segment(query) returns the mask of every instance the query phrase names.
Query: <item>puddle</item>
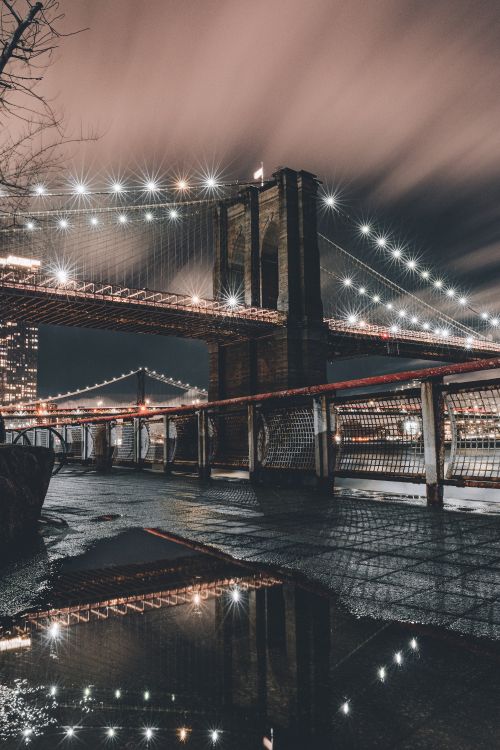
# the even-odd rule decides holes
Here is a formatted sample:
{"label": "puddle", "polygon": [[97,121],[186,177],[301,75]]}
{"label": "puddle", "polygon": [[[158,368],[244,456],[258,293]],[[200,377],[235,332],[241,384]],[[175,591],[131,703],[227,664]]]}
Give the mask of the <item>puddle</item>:
{"label": "puddle", "polygon": [[133,530],[98,544],[84,554],[66,561],[46,596],[45,604],[15,620],[0,641],[0,743],[2,748],[166,748],[261,748],[273,738],[274,750],[302,748],[490,748],[499,746],[500,647],[494,642],[457,636],[444,630],[359,618],[348,613],[337,601],[260,570],[230,562],[139,530]]}

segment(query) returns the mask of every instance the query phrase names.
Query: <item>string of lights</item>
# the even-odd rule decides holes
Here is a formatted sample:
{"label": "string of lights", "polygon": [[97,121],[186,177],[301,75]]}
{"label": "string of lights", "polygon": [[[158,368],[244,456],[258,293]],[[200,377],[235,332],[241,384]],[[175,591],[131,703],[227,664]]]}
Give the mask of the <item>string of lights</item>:
{"label": "string of lights", "polygon": [[[328,246],[343,254],[351,262],[361,268],[363,272],[373,277],[382,285],[400,296],[408,297],[416,305],[427,310],[445,325],[445,327],[436,327],[427,319],[422,320],[419,316],[409,313],[407,309],[391,299],[385,299],[378,293],[370,292],[364,284],[357,285],[352,276],[340,276],[322,265],[321,270],[336,279],[345,289],[357,293],[363,300],[365,304],[381,306],[391,313],[397,315],[398,322],[402,320],[426,331],[434,330],[436,334],[445,337],[450,334],[447,325],[468,336],[486,338],[471,328],[454,319],[405,289],[374,269],[323,234],[319,234],[320,239],[326,242]],[[346,318],[354,318],[349,322],[355,322],[358,317],[350,313]],[[397,326],[396,330],[400,328],[395,322],[392,327]]]}
{"label": "string of lights", "polygon": [[[326,274],[332,277],[344,287],[356,292],[367,301],[365,308],[375,304],[383,306],[388,311],[392,310],[398,314],[398,318],[413,326],[420,324],[423,330],[427,332],[431,332],[446,339],[450,334],[449,328],[443,327],[438,327],[428,320],[422,322],[418,316],[410,314],[405,307],[398,310],[393,302],[385,302],[381,295],[374,293],[372,296],[364,285],[357,287],[350,278],[343,277],[323,267],[320,269]],[[367,323],[363,318],[362,312],[347,312],[346,317],[347,323],[351,325],[357,324],[362,328],[366,327]],[[392,333],[397,333],[402,330],[401,325],[397,323],[392,323],[387,329]],[[470,348],[475,340],[472,336],[467,336],[465,340],[465,345]],[[463,330],[458,332],[462,334]]]}
{"label": "string of lights", "polygon": [[[52,727],[51,733],[62,736],[63,740],[78,740],[83,733],[102,733],[102,736],[108,740],[117,740],[126,736],[134,735],[148,744],[174,736],[181,743],[187,742],[192,735],[198,735],[206,737],[213,746],[217,745],[221,740],[223,735],[230,735],[229,731],[218,728],[199,729],[195,727],[182,726],[175,729],[155,726],[123,726],[118,725],[108,726],[85,724],[81,723],[73,725]],[[30,727],[24,727],[21,733],[21,737],[25,744],[29,744],[33,738],[42,734],[37,729]]]}
{"label": "string of lights", "polygon": [[[163,735],[175,735],[180,742],[186,742],[192,733],[204,734],[214,746],[220,741],[223,732],[219,727],[202,730],[184,725],[174,730],[169,728],[163,729],[154,726],[126,727],[116,725],[110,726],[102,726],[86,724],[58,727],[55,731],[61,731],[66,739],[76,739],[81,732],[102,732],[104,736],[110,739],[117,739],[120,734],[126,733],[136,733],[149,742]],[[386,684],[394,670],[399,670],[403,668],[409,655],[419,655],[420,647],[416,637],[412,636],[406,647],[399,649],[394,652],[390,662],[377,667],[371,680],[364,683],[363,688],[354,695],[344,698],[338,709],[340,715],[347,717],[351,715],[362,695],[376,684]],[[106,691],[98,690],[94,686],[86,685],[80,692],[82,704],[98,700],[101,706]],[[57,685],[46,686],[42,685],[38,689],[44,692],[56,702],[60,704],[63,699],[65,689]],[[114,701],[120,703],[128,696],[138,698],[137,694],[120,688],[107,692]],[[25,727],[22,731],[22,737],[27,741],[40,732],[32,727]],[[152,696],[151,692],[146,688],[140,696],[143,703],[150,703]],[[170,696],[171,703],[176,700],[176,696],[173,692]],[[159,698],[163,701],[165,697],[163,693]],[[69,687],[69,693],[73,694],[73,689]]]}
{"label": "string of lights", "polygon": [[345,717],[349,716],[352,712],[357,702],[363,694],[377,683],[386,683],[391,675],[391,671],[401,669],[410,653],[414,655],[419,652],[420,647],[416,638],[412,637],[405,648],[395,651],[392,658],[392,661],[388,664],[378,666],[372,679],[365,683],[356,695],[349,697],[345,697],[338,710],[341,715]]}
{"label": "string of lights", "polygon": [[459,308],[466,309],[485,322],[490,322],[491,326],[497,328],[500,324],[500,316],[491,315],[487,312],[478,310],[470,301],[466,294],[459,291],[456,286],[446,280],[443,276],[429,269],[428,264],[423,264],[419,258],[409,254],[404,245],[391,239],[389,233],[375,230],[373,222],[361,221],[342,208],[338,193],[325,191],[321,197],[322,203],[327,209],[334,210],[344,218],[356,231],[362,238],[372,242],[372,246],[376,249],[385,251],[388,258],[402,266],[406,272],[412,273],[417,280],[428,287],[431,291],[440,293],[450,301],[455,302]]}
{"label": "string of lights", "polygon": [[[83,218],[89,227],[96,229],[102,227],[101,217],[112,215],[115,224],[124,225],[134,222],[149,223],[164,219],[177,220],[186,217],[185,207],[204,207],[213,205],[214,201],[204,200],[191,201],[171,201],[158,203],[130,204],[117,206],[55,209],[49,209],[41,211],[21,211],[11,214],[4,213],[3,216],[8,216],[14,222],[12,226],[1,228],[2,233],[23,232],[33,232],[39,229],[51,229],[47,223],[37,223],[38,220],[54,218],[55,222],[52,228],[68,231],[76,227],[80,228],[82,223],[77,224],[69,220],[73,218]],[[131,215],[139,212],[144,212],[140,217]],[[162,210],[166,210],[164,214],[158,213]],[[22,221],[22,224],[17,224],[18,219]]]}
{"label": "string of lights", "polygon": [[40,182],[26,188],[14,191],[4,190],[0,197],[6,199],[11,198],[28,197],[40,199],[46,199],[54,197],[68,197],[84,199],[94,196],[112,195],[119,196],[128,194],[159,195],[167,193],[188,194],[195,191],[204,193],[251,186],[262,186],[262,181],[251,178],[235,179],[228,179],[218,168],[201,170],[198,174],[174,174],[161,177],[143,174],[137,182],[131,182],[123,176],[110,175],[104,180],[105,184],[95,185],[96,179],[91,180],[86,177],[70,176],[66,182],[50,185]]}

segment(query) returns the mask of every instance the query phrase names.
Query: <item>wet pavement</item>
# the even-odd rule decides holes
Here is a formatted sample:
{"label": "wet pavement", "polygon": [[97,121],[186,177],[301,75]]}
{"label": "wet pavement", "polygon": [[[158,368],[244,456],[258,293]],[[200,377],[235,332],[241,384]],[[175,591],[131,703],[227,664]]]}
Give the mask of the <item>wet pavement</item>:
{"label": "wet pavement", "polygon": [[271,566],[282,574],[335,594],[338,602],[354,615],[442,626],[464,634],[492,639],[500,639],[500,517],[484,513],[433,512],[417,501],[402,502],[350,490],[326,499],[302,490],[283,490],[251,487],[248,483],[217,480],[204,484],[195,479],[119,470],[108,476],[65,470],[52,481],[44,511],[45,520],[64,521],[64,525],[47,524],[36,549],[3,568],[0,592],[0,613],[11,615],[43,599],[50,586],[50,577],[64,562],[99,542],[132,528],[151,528],[191,541],[250,564]]}
{"label": "wet pavement", "polygon": [[[500,746],[500,518],[472,505],[473,512],[431,512],[420,500],[346,490],[328,499],[307,491],[254,488],[247,483],[218,480],[206,484],[191,478],[119,470],[107,476],[66,469],[51,483],[39,535],[0,569],[0,613],[5,618],[0,638],[0,745],[4,750],[70,748],[134,749],[180,747],[256,750],[274,735],[274,750],[426,749],[485,750]],[[23,637],[13,650],[3,650],[6,637]]]}

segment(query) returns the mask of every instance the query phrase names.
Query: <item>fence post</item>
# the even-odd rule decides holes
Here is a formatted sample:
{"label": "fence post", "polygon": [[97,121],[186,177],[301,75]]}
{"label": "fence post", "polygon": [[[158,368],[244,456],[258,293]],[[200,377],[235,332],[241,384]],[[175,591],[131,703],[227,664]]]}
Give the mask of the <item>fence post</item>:
{"label": "fence post", "polygon": [[163,469],[164,473],[169,474],[171,473],[171,464],[169,458],[170,453],[169,446],[169,442],[170,420],[168,415],[163,415],[163,433],[164,437],[163,448]]}
{"label": "fence post", "polygon": [[88,430],[91,428],[86,424],[81,425],[82,435],[82,452],[81,459],[83,464],[85,464],[87,460],[88,454]]}
{"label": "fence post", "polygon": [[258,465],[257,442],[257,409],[255,403],[249,403],[247,407],[248,443],[248,454],[249,480],[251,481],[257,479]]}
{"label": "fence post", "polygon": [[111,468],[114,462],[114,446],[112,445],[112,441],[113,427],[115,423],[108,422],[106,425],[106,449],[107,453],[106,457],[109,470]]}
{"label": "fence post", "polygon": [[141,456],[141,419],[137,417],[133,417],[133,462],[136,467],[140,468],[142,463]]}
{"label": "fence post", "polygon": [[326,395],[313,397],[313,413],[316,481],[318,489],[330,492],[333,488],[333,478],[332,461],[330,416],[328,400]]}
{"label": "fence post", "polygon": [[422,424],[423,433],[426,490],[427,506],[442,507],[443,503],[443,427],[443,418],[442,395],[441,389],[442,379],[421,381],[421,390]]}
{"label": "fence post", "polygon": [[211,469],[210,468],[209,445],[208,416],[208,410],[202,409],[197,412],[198,434],[198,472],[199,478],[205,480],[210,478]]}

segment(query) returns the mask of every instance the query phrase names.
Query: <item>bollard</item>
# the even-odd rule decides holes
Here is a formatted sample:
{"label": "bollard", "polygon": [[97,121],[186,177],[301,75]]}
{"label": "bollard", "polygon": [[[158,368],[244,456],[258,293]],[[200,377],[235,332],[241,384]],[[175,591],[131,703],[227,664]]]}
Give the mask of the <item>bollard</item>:
{"label": "bollard", "polygon": [[443,507],[443,450],[444,446],[443,435],[443,418],[442,395],[441,391],[442,379],[421,381],[421,390],[422,426],[423,432],[426,490],[427,505],[431,507]]}

